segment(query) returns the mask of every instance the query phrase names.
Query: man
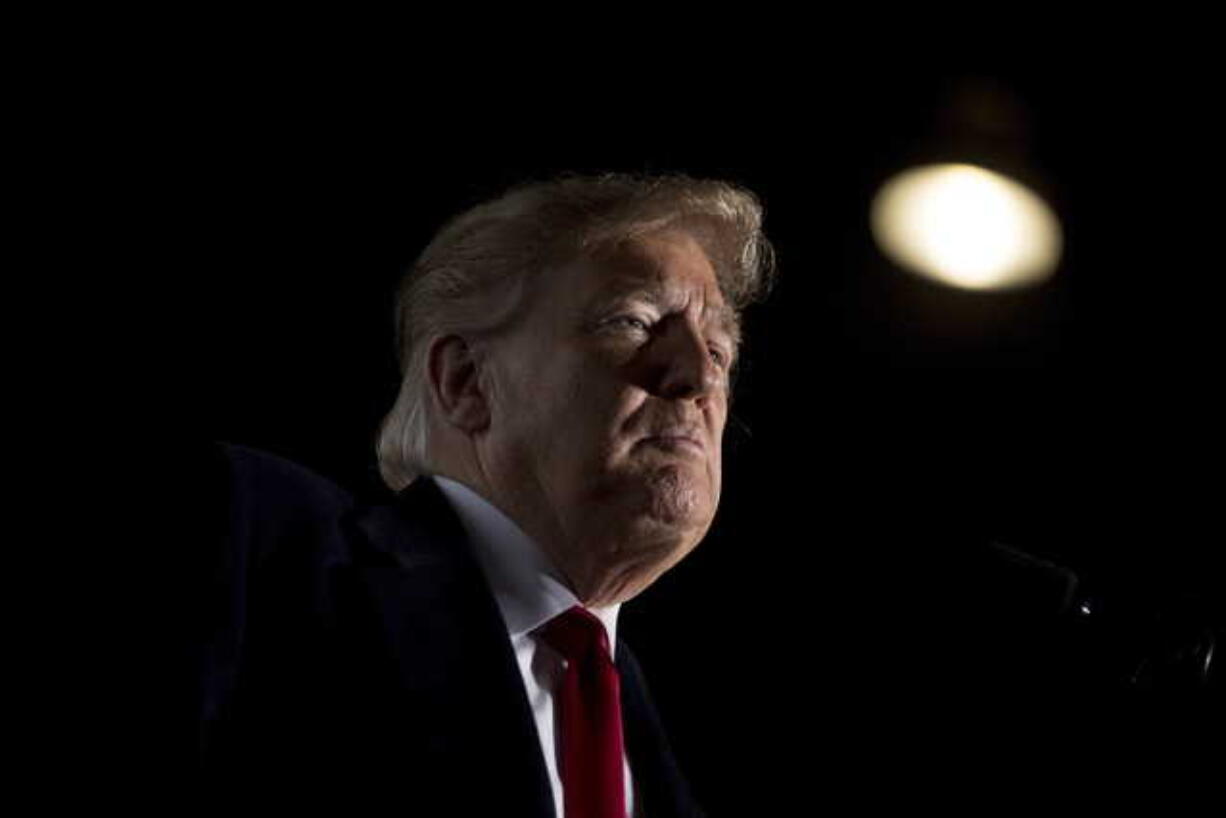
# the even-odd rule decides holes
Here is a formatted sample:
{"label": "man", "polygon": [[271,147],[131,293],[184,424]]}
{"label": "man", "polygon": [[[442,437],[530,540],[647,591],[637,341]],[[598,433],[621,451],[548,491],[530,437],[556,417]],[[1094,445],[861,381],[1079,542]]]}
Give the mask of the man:
{"label": "man", "polygon": [[405,278],[398,296],[397,323],[403,382],[377,442],[381,474],[396,496],[389,504],[365,504],[293,464],[236,446],[222,447],[231,507],[214,619],[201,628],[200,731],[206,772],[215,786],[395,799],[409,814],[599,816],[700,814],[673,760],[636,663],[616,634],[618,610],[694,549],[711,525],[720,499],[722,438],[740,337],[739,312],[770,284],[770,246],[761,232],[761,210],[752,194],[720,182],[607,175],[528,184],[459,216],[440,231]]}

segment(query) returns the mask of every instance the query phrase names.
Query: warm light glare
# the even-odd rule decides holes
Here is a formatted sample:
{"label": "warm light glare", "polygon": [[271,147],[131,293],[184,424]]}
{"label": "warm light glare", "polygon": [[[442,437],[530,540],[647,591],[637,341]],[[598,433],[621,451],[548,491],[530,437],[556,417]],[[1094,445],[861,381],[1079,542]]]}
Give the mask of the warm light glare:
{"label": "warm light glare", "polygon": [[1007,289],[1035,284],[1052,275],[1059,261],[1062,241],[1059,223],[1051,209],[1033,192],[1013,180],[983,168],[966,164],[944,164],[919,167],[902,173],[885,184],[874,201],[871,214],[873,235],[884,252],[907,270],[955,287],[979,290]]}

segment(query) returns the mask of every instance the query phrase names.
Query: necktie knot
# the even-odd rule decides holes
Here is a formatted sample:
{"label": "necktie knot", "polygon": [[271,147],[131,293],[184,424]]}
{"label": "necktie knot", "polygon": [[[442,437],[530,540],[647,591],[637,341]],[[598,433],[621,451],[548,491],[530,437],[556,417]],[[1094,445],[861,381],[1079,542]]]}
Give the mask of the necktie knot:
{"label": "necktie knot", "polygon": [[581,662],[595,655],[611,658],[607,633],[603,623],[591,612],[580,606],[574,606],[546,623],[541,629],[540,633],[545,642],[560,654],[569,662]]}

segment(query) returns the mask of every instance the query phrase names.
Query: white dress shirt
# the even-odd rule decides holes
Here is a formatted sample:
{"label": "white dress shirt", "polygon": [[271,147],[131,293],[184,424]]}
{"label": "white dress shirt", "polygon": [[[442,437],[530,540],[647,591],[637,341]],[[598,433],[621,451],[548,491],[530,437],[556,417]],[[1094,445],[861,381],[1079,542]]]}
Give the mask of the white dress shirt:
{"label": "white dress shirt", "polygon": [[[563,791],[559,774],[554,712],[554,693],[567,663],[556,651],[531,632],[580,602],[539,546],[499,509],[467,486],[443,476],[432,476],[456,511],[493,592],[508,631],[534,717],[553,793],[557,817],[564,818]],[[605,625],[611,652],[615,653],[618,605],[588,609]],[[633,787],[629,766],[623,751],[623,763],[627,816],[634,816]]]}

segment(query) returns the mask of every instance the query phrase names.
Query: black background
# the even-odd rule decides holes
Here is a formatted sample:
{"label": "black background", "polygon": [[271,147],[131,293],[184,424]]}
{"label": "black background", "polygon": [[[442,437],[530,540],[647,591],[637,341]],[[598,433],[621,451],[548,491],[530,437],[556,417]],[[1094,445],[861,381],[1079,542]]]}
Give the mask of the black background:
{"label": "black background", "polygon": [[[1207,618],[1222,622],[1223,568],[1216,507],[1220,453],[1216,315],[1221,169],[1212,77],[1203,65],[1127,57],[960,65],[919,57],[888,64],[867,51],[854,59],[811,62],[802,46],[765,43],[733,64],[710,53],[636,47],[632,70],[617,46],[468,61],[475,49],[386,52],[378,63],[334,57],[319,43],[300,45],[292,58],[254,43],[238,58],[220,47],[160,77],[155,65],[135,64],[97,109],[90,160],[139,203],[118,231],[140,257],[142,296],[160,332],[147,342],[177,407],[190,407],[201,438],[241,443],[284,455],[360,492],[375,487],[373,432],[396,392],[391,305],[396,281],[446,218],[516,182],[562,171],[675,171],[742,182],[762,197],[781,275],[772,298],[748,311],[746,359],[726,440],[724,505],[708,540],[685,562],[622,611],[623,634],[639,653],[692,784],[713,814],[738,814],[737,805],[795,803],[819,781],[872,803],[878,782],[938,789],[995,771],[1002,780],[1046,781],[1036,758],[1094,757],[1101,723],[1071,721],[1060,692],[1024,704],[1031,685],[995,669],[967,683],[965,641],[947,628],[971,617],[974,571],[957,567],[960,550],[996,539],[1070,567],[1108,598],[1138,611],[1192,597]],[[973,160],[1014,174],[1047,196],[1065,226],[1065,256],[1055,277],[1035,289],[1003,294],[960,293],[901,274],[872,245],[867,207],[880,182],[911,163]],[[1048,718],[1001,724],[1030,707]]]}

